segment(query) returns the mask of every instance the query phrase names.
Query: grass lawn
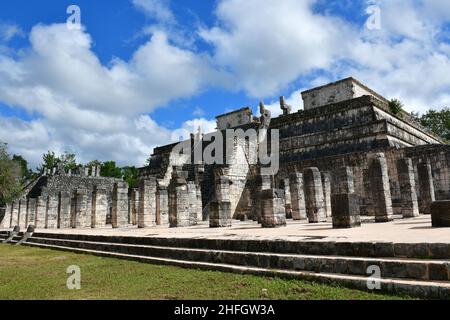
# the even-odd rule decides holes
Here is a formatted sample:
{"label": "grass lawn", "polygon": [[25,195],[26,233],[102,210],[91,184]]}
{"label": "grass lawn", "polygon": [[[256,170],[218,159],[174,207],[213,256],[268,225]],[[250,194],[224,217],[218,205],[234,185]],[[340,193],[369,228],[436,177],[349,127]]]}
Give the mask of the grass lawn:
{"label": "grass lawn", "polygon": [[[192,270],[175,267],[153,265],[111,258],[105,258],[67,252],[0,244],[0,299],[183,299],[200,299],[330,299],[401,299],[402,297],[365,292],[336,286],[329,286],[305,281],[280,279],[211,271]],[[81,290],[69,290],[66,286],[67,277],[66,270],[69,265],[78,265],[81,269]]]}

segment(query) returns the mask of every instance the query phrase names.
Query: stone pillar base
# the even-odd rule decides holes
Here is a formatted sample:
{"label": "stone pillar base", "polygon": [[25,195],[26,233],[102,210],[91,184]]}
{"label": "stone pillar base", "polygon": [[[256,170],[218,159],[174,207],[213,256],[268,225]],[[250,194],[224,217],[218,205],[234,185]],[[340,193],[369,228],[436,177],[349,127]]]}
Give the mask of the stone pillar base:
{"label": "stone pillar base", "polygon": [[360,227],[361,225],[360,213],[359,202],[359,197],[354,194],[335,194],[331,196],[331,206],[333,214],[332,216],[333,224],[333,228],[347,228]]}
{"label": "stone pillar base", "polygon": [[450,200],[446,200],[444,201],[436,201],[432,202],[431,207],[431,209],[432,227],[436,228],[443,227],[450,227]]}
{"label": "stone pillar base", "polygon": [[262,201],[262,205],[261,222],[263,228],[273,228],[277,227],[286,226],[286,216],[285,209],[283,203],[283,191],[276,189],[268,189],[261,192]]}
{"label": "stone pillar base", "polygon": [[212,201],[209,206],[210,224],[210,228],[232,227],[231,210],[231,203],[228,201]]}

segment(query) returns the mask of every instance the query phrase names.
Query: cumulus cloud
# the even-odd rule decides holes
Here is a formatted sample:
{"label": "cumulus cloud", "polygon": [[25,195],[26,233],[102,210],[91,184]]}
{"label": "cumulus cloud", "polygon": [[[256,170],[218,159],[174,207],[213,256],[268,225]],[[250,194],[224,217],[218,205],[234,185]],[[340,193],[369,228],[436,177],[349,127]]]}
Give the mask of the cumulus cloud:
{"label": "cumulus cloud", "polygon": [[175,23],[175,18],[170,8],[170,0],[132,0],[133,4],[137,7],[145,12],[148,16],[157,20],[160,22],[169,23]]}
{"label": "cumulus cloud", "polygon": [[224,0],[219,3],[216,12],[218,24],[212,28],[200,30],[200,36],[206,41],[213,45],[215,61],[231,69],[239,80],[238,84],[242,87],[252,96],[260,98],[274,95],[300,76],[317,69],[327,69],[331,67],[335,59],[341,57],[350,43],[351,31],[346,23],[337,18],[315,14],[312,9],[313,1],[283,0],[285,1],[269,0],[264,1],[256,0]]}
{"label": "cumulus cloud", "polygon": [[[197,94],[214,74],[207,59],[190,51],[171,45],[164,32],[158,31],[143,45],[137,49],[130,61],[114,60],[107,66],[103,65],[91,49],[92,39],[84,30],[70,30],[63,24],[34,26],[30,34],[30,50],[17,58],[4,54],[0,55],[0,101],[10,106],[22,108],[39,119],[29,122],[16,119],[2,119],[10,128],[3,126],[0,135],[1,140],[9,142],[13,152],[28,155],[33,163],[37,163],[40,154],[50,148],[60,153],[68,149],[78,153],[84,162],[97,158],[101,160],[114,159],[121,163],[143,164],[155,145],[166,143],[170,140],[170,131],[158,125],[147,115],[157,107],[175,99]],[[35,143],[25,134],[17,134],[17,132],[26,132],[33,136],[35,132],[45,143]]]}
{"label": "cumulus cloud", "polygon": [[[242,90],[251,97],[268,101],[267,106],[275,116],[281,113],[278,100],[274,98],[284,92],[292,92],[286,99],[295,111],[302,104],[300,90],[292,87],[294,82],[311,87],[352,75],[389,98],[400,98],[410,111],[423,111],[428,108],[450,105],[450,46],[448,42],[448,2],[435,0],[372,0],[366,3],[378,5],[381,11],[381,30],[367,30],[361,22],[367,14],[363,8],[360,19],[351,22],[345,16],[317,10],[317,0],[218,0],[214,24],[192,31],[178,32],[179,27],[168,0],[132,0],[135,5],[158,23],[147,27],[148,40],[126,61],[117,58],[104,65],[92,50],[93,38],[84,30],[69,30],[62,24],[34,26],[29,35],[30,47],[18,54],[1,44],[22,33],[19,27],[0,28],[0,102],[9,106],[26,110],[33,120],[29,121],[12,118],[0,118],[0,140],[8,141],[13,152],[21,153],[36,164],[41,154],[49,149],[59,152],[70,150],[79,154],[82,161],[114,159],[123,164],[142,164],[154,147],[187,136],[201,125],[203,133],[214,130],[216,121],[204,119],[201,108],[192,111],[177,131],[173,132],[155,122],[151,117],[151,111],[176,99],[192,97],[212,86],[233,90]],[[210,45],[211,51],[198,52],[192,42],[197,36]]]}

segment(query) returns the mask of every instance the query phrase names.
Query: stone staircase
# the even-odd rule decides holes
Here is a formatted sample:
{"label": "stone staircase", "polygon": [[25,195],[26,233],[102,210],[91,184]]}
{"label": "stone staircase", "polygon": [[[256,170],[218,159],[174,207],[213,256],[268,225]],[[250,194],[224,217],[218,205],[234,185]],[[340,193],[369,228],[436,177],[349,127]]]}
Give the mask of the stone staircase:
{"label": "stone staircase", "polygon": [[[374,283],[367,271],[370,266],[378,266],[381,274],[379,281],[382,291],[425,298],[450,299],[450,244],[341,243],[312,241],[296,242],[269,240],[182,239],[174,238],[151,238],[35,233],[24,245],[118,258],[150,263],[211,270],[298,279],[304,279],[328,283],[336,283],[368,291],[368,283]],[[11,242],[16,243],[22,238],[21,234]],[[0,233],[0,239],[6,238],[6,233]]]}

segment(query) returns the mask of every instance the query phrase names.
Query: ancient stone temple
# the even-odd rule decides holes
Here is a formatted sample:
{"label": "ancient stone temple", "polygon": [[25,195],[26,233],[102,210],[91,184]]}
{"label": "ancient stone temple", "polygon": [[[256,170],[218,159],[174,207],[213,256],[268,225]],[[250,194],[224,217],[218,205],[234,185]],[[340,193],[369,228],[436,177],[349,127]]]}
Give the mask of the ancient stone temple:
{"label": "ancient stone temple", "polygon": [[309,223],[332,222],[336,228],[359,227],[362,215],[379,223],[390,221],[395,217],[409,218],[434,212],[435,225],[440,226],[442,207],[434,202],[450,200],[450,147],[441,139],[416,123],[406,111],[391,110],[388,100],[353,78],[349,78],[303,92],[304,108],[299,110],[287,105],[284,98],[280,99],[281,116],[272,117],[270,111],[261,102],[258,116],[248,107],[217,116],[217,131],[204,134],[197,132],[185,141],[155,148],[148,166],[140,169],[140,189],[130,190],[120,181],[98,177],[98,169],[92,169],[79,176],[65,174],[45,175],[25,191],[22,198],[8,205],[2,225],[8,227],[20,224],[35,223],[37,228],[94,227],[151,227],[160,225],[170,227],[189,227],[205,222],[211,227],[229,227],[235,221],[255,221],[263,227],[281,227],[294,221]]}

